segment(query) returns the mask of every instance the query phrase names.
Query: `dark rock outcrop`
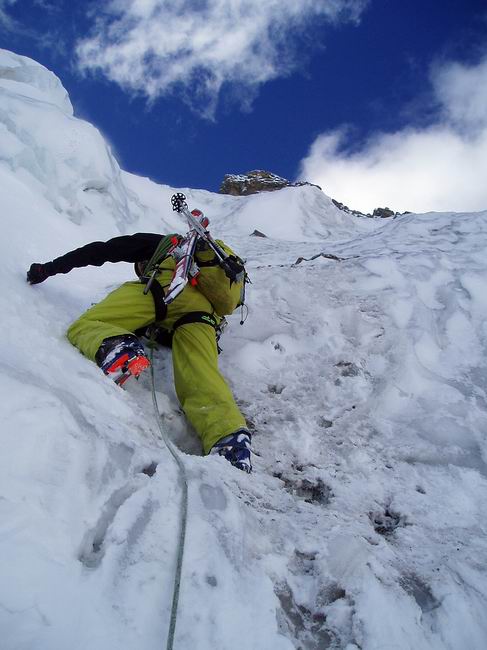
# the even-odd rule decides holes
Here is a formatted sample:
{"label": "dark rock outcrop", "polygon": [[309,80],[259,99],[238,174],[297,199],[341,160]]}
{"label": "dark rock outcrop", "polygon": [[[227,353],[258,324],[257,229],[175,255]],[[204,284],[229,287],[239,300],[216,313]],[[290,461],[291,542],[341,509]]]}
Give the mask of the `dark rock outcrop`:
{"label": "dark rock outcrop", "polygon": [[390,217],[395,216],[396,213],[388,207],[382,208],[379,207],[373,210],[372,216],[375,217],[386,218]]}
{"label": "dark rock outcrop", "polygon": [[297,187],[305,185],[314,185],[307,182],[298,182],[294,183],[271,172],[260,170],[255,170],[242,174],[226,174],[221,185],[219,192],[223,194],[227,194],[235,196],[244,196],[264,192],[276,191],[286,187]]}
{"label": "dark rock outcrop", "polygon": [[368,214],[365,214],[360,211],[351,209],[349,207],[342,203],[334,199],[332,199],[333,204],[340,210],[347,213],[356,216],[365,217],[369,217],[372,215]]}
{"label": "dark rock outcrop", "polygon": [[388,218],[397,216],[401,214],[407,214],[407,212],[401,213],[395,212],[391,209],[387,207],[383,208],[378,207],[373,210],[372,214],[370,213],[365,214],[360,211],[351,209],[347,206],[340,202],[334,199],[331,200],[337,208],[347,213],[355,216],[373,218]]}

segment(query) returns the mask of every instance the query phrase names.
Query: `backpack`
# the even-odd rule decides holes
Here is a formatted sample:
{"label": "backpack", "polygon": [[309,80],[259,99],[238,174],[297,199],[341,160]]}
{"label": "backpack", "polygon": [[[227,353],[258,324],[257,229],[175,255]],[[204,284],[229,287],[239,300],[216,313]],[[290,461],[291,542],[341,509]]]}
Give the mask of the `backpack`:
{"label": "backpack", "polygon": [[[194,258],[199,270],[195,283],[196,288],[209,300],[218,316],[223,317],[232,313],[238,307],[243,305],[245,301],[245,284],[250,281],[244,267],[244,261],[240,258],[222,240],[216,240],[217,244],[222,248],[232,261],[242,267],[242,272],[237,275],[237,280],[230,280],[220,265],[214,252],[204,240],[199,240],[195,251]],[[174,239],[178,235],[168,235],[162,239],[152,258],[147,262],[139,262],[135,264],[135,272],[144,283],[150,274],[156,267],[160,273],[164,271],[174,271],[176,262],[168,253]]]}
{"label": "backpack", "polygon": [[245,285],[248,280],[243,261],[222,240],[216,240],[216,242],[232,260],[241,265],[242,271],[235,281],[230,280],[225,273],[224,269],[220,266],[214,252],[205,242],[200,240],[198,243],[194,258],[196,263],[200,270],[197,279],[196,287],[212,304],[218,316],[230,315],[236,308],[244,304],[245,298]]}

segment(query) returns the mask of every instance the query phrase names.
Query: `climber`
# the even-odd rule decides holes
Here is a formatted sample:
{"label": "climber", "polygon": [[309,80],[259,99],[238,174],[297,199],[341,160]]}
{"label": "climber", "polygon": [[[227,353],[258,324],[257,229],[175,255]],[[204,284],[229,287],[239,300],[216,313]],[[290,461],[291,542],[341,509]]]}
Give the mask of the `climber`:
{"label": "climber", "polygon": [[[68,328],[68,340],[121,386],[130,376],[138,377],[150,364],[139,336],[151,326],[171,339],[175,389],[184,413],[200,437],[205,454],[216,453],[223,456],[241,470],[251,473],[250,451],[251,434],[227,384],[218,368],[216,330],[226,314],[231,313],[241,302],[245,277],[236,282],[230,282],[216,260],[214,251],[203,240],[199,240],[193,257],[199,269],[198,282],[188,283],[174,301],[167,306],[164,302],[164,291],[170,284],[176,264],[174,257],[168,256],[158,262],[155,276],[150,292],[145,291],[143,269],[161,243],[161,234],[139,233],[113,238],[106,242],[93,242],[46,263],[33,263],[27,273],[27,282],[37,284],[54,275],[89,265],[100,266],[107,262],[133,262],[141,280],[126,282],[88,310]],[[243,262],[221,241],[217,242],[243,271]],[[182,236],[170,235],[171,241]]]}

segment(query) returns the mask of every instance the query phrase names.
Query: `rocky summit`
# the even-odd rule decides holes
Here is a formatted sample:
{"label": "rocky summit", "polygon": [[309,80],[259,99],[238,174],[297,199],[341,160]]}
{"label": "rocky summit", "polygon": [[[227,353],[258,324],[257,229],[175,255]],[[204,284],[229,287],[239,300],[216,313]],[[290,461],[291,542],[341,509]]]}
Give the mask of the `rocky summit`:
{"label": "rocky summit", "polygon": [[260,170],[254,170],[243,174],[229,174],[225,175],[219,191],[222,194],[227,194],[235,196],[244,196],[264,192],[276,191],[285,187],[296,187],[313,184],[306,182],[298,182],[294,183],[271,172]]}

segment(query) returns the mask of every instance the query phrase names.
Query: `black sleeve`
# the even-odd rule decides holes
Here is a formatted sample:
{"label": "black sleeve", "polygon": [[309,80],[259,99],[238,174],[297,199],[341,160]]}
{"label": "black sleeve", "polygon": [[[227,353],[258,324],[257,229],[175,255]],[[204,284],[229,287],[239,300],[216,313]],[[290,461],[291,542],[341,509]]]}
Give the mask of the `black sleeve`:
{"label": "black sleeve", "polygon": [[117,237],[104,242],[93,242],[70,252],[49,262],[44,265],[49,276],[61,273],[68,273],[74,268],[84,267],[89,265],[100,266],[107,262],[136,262],[150,259],[158,245],[164,235],[151,233],[135,233],[137,234]]}

